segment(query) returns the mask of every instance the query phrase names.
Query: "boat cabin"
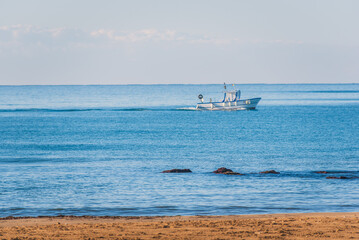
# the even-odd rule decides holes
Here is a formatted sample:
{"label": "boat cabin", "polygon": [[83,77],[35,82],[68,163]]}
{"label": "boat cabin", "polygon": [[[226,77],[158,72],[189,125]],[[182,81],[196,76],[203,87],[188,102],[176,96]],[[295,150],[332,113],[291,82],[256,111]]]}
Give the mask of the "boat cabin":
{"label": "boat cabin", "polygon": [[224,98],[222,102],[232,102],[240,100],[240,94],[241,94],[240,90],[236,90],[232,91],[225,91],[224,94]]}

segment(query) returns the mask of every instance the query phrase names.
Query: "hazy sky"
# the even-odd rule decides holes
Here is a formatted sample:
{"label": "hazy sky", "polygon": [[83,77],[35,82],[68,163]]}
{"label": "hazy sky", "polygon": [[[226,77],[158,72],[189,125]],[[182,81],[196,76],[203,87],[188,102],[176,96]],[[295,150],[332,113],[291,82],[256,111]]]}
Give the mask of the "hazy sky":
{"label": "hazy sky", "polygon": [[359,0],[232,0],[202,0],[180,1],[132,0],[124,1],[104,0],[100,1],[82,0],[0,0],[0,84],[139,84],[162,83],[259,83],[359,83]]}

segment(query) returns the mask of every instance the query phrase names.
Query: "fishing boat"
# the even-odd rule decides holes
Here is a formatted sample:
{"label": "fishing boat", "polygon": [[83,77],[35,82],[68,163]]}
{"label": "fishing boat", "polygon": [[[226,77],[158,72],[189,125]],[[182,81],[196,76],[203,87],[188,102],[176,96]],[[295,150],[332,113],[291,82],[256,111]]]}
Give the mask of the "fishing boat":
{"label": "fishing boat", "polygon": [[199,94],[198,97],[199,98],[201,102],[197,104],[196,109],[199,110],[254,110],[261,99],[261,98],[240,99],[241,91],[236,89],[228,91],[225,82],[224,84],[224,97],[222,101],[220,102],[212,102],[211,98],[209,102],[204,102],[204,98],[202,94]]}

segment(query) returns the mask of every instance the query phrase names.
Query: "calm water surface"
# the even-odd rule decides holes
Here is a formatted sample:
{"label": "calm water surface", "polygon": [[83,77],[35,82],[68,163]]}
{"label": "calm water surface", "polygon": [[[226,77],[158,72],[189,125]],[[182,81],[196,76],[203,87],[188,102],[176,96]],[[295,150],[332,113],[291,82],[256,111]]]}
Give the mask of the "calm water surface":
{"label": "calm water surface", "polygon": [[[359,211],[359,178],[345,179],[326,179],[327,176],[359,177],[359,84],[327,85],[239,85],[243,97],[263,97],[255,111],[213,112],[182,110],[196,105],[198,93],[202,93],[206,99],[221,100],[222,85],[161,85],[101,86],[0,86],[0,217],[10,216],[67,215],[213,215],[300,212],[336,212]],[[240,176],[217,175],[210,172],[220,167],[226,167],[246,175]],[[194,172],[187,174],[162,174],[161,171],[173,168],[189,168]],[[274,169],[282,173],[277,175],[262,175],[257,172]],[[330,171],[326,175],[314,173],[321,170]]]}

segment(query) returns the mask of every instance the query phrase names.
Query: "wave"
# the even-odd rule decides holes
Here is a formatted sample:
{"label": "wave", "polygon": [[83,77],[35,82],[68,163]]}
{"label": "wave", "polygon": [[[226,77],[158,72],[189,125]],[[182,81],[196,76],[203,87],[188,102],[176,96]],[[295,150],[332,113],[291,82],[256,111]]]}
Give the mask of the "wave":
{"label": "wave", "polygon": [[359,204],[340,204],[334,205],[328,204],[321,206],[291,205],[280,207],[275,204],[265,203],[256,206],[250,205],[236,205],[224,206],[212,204],[213,205],[199,205],[195,204],[171,206],[158,206],[154,205],[145,207],[136,206],[130,207],[85,207],[75,208],[66,206],[60,207],[31,207],[23,208],[19,207],[15,208],[8,208],[4,207],[0,208],[0,221],[7,218],[46,217],[82,216],[89,218],[95,217],[110,218],[133,217],[133,218],[145,216],[173,216],[180,215],[185,216],[192,215],[228,215],[251,214],[264,214],[285,213],[316,212],[332,210],[343,211],[354,211],[358,208]]}
{"label": "wave", "polygon": [[[272,213],[279,213],[283,212],[287,213],[294,212],[305,212],[311,209],[304,207],[292,207],[258,206],[232,206],[200,205],[192,204],[194,205],[180,206],[156,206],[156,205],[145,207],[140,207],[136,206],[132,207],[85,207],[79,208],[65,207],[67,206],[56,208],[13,208],[0,208],[0,219],[18,217],[44,217],[48,216],[52,217],[75,216],[85,216],[90,218],[94,216],[107,217],[121,217],[128,216],[132,217],[149,216],[169,216],[184,215],[182,216],[191,215],[222,215],[245,214]],[[341,208],[348,208],[346,205]]]}
{"label": "wave", "polygon": [[327,90],[325,91],[304,91],[304,92],[319,93],[359,93],[359,91],[355,90]]}
{"label": "wave", "polygon": [[[107,107],[93,108],[89,107],[81,108],[0,108],[0,113],[23,112],[89,112],[94,111],[113,112],[129,112],[152,111],[196,111],[197,109],[192,106],[180,106],[173,106],[155,107],[157,106],[149,107]],[[328,98],[322,99],[304,98],[300,99],[280,98],[265,98],[261,104],[261,106],[272,105],[274,101],[276,105],[280,106],[281,104],[290,105],[313,105],[317,106],[323,104],[330,104],[332,105],[346,103],[344,104],[352,103],[356,104],[359,102],[359,98],[352,98],[332,99]]]}
{"label": "wave", "polygon": [[336,102],[345,101],[359,101],[359,98],[338,98],[334,99],[328,98],[317,99],[313,98],[268,98],[264,100],[267,101],[301,101],[317,101],[315,102],[326,101]]}
{"label": "wave", "polygon": [[323,171],[313,171],[312,173],[330,174],[337,174],[341,173],[348,174],[352,173],[350,174],[355,174],[359,173],[359,171],[357,170],[323,170],[325,171],[321,170]]}
{"label": "wave", "polygon": [[182,107],[174,108],[176,107],[163,108],[159,108],[153,107],[155,108],[70,108],[66,109],[46,108],[27,108],[5,109],[0,109],[0,112],[80,112],[101,111],[122,112],[126,112],[151,111],[194,111],[197,109],[193,107]]}
{"label": "wave", "polygon": [[63,109],[59,109],[53,108],[55,109],[49,108],[17,108],[15,109],[0,109],[0,112],[78,112],[97,111],[155,111],[172,110],[176,110],[174,109],[166,109],[146,108],[75,108]]}
{"label": "wave", "polygon": [[271,91],[269,90],[265,90],[260,92],[267,92],[274,93],[272,92],[279,93],[359,93],[359,90],[313,90],[302,90],[304,91],[297,90],[289,91],[291,90],[285,91],[286,90],[281,91],[275,90]]}

